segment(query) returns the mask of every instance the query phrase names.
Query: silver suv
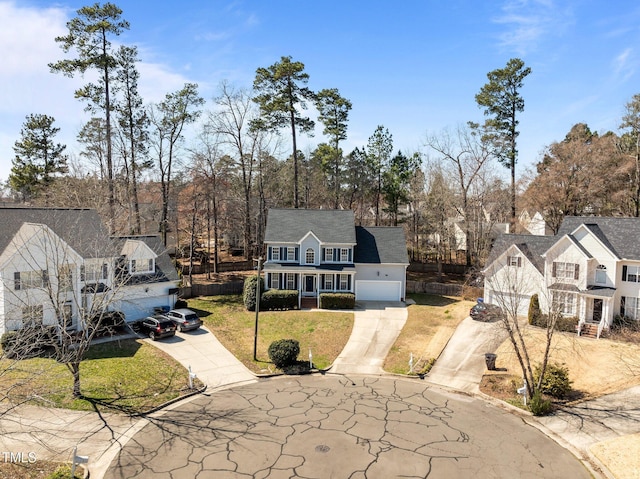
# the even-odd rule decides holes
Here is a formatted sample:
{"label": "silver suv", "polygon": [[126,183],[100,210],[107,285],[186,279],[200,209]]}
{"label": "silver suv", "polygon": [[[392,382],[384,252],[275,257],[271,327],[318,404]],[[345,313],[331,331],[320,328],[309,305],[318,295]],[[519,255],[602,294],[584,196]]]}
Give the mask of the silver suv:
{"label": "silver suv", "polygon": [[180,308],[171,310],[163,315],[163,317],[172,321],[180,332],[198,329],[202,324],[202,322],[195,312],[186,308]]}

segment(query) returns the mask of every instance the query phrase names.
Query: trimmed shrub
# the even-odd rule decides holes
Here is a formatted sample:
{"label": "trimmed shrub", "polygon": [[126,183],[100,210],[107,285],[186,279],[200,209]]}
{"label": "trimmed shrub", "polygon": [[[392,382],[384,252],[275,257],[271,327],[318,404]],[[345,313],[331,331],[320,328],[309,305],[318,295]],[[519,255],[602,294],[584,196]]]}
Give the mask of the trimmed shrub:
{"label": "trimmed shrub", "polygon": [[13,357],[14,353],[13,352],[14,347],[16,343],[18,334],[17,331],[6,331],[0,338],[0,346],[3,352],[6,357]]}
{"label": "trimmed shrub", "polygon": [[575,333],[577,326],[579,322],[579,318],[574,316],[572,317],[567,317],[561,316],[556,322],[556,330],[558,331]]}
{"label": "trimmed shrub", "polygon": [[538,325],[538,323],[542,314],[540,309],[538,293],[531,296],[528,313],[528,321],[530,325]]}
{"label": "trimmed shrub", "polygon": [[295,364],[300,350],[299,341],[292,339],[282,339],[272,342],[268,349],[268,353],[269,357],[276,367],[282,369],[288,366]]}
{"label": "trimmed shrub", "polygon": [[552,405],[550,401],[544,398],[540,391],[536,391],[532,397],[529,402],[529,409],[534,416],[543,416],[549,414],[552,410]]}
{"label": "trimmed shrub", "polygon": [[[548,363],[541,385],[541,392],[558,399],[563,399],[572,391],[571,382],[569,378],[569,371],[567,367],[556,363]],[[535,367],[534,378],[537,384],[541,371],[541,364]]]}
{"label": "trimmed shrub", "polygon": [[355,305],[355,294],[351,293],[321,293],[320,296],[320,308],[325,309],[354,309]]}
{"label": "trimmed shrub", "polygon": [[[243,292],[243,301],[246,309],[250,311],[255,311],[256,305],[256,287],[257,275],[255,276],[251,276],[246,278],[244,283]],[[264,282],[262,277],[260,277],[260,295],[264,290]]]}
{"label": "trimmed shrub", "polygon": [[298,290],[285,290],[273,289],[265,291],[261,296],[260,303],[260,310],[289,310],[298,308]]}

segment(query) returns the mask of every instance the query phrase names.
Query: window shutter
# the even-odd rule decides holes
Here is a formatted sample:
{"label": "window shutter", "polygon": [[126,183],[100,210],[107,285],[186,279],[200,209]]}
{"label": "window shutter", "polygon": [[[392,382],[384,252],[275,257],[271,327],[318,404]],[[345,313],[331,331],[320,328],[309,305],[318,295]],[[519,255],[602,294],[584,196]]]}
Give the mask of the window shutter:
{"label": "window shutter", "polygon": [[511,256],[507,256],[507,266],[511,266],[511,258],[512,258]]}
{"label": "window shutter", "polygon": [[49,285],[49,280],[48,271],[46,270],[42,270],[42,279],[43,287],[45,287]]}
{"label": "window shutter", "polygon": [[556,278],[556,262],[553,262],[552,267],[552,277]]}
{"label": "window shutter", "polygon": [[517,258],[517,267],[521,267],[522,266],[522,262],[521,259],[522,259],[519,255]]}
{"label": "window shutter", "polygon": [[270,245],[268,248],[268,255],[267,253],[268,260],[271,260],[272,258],[272,248]]}
{"label": "window shutter", "polygon": [[334,248],[333,251],[333,261],[335,262],[339,261],[339,256],[340,250],[338,248]]}
{"label": "window shutter", "polygon": [[350,248],[348,252],[348,259],[351,264],[352,261],[352,249]]}
{"label": "window shutter", "polygon": [[280,250],[280,261],[285,261],[287,257],[286,254],[286,249],[285,247],[281,247]]}
{"label": "window shutter", "polygon": [[575,264],[574,277],[575,280],[578,280],[579,278],[579,264]]}
{"label": "window shutter", "polygon": [[350,275],[348,275],[347,284],[347,288],[350,292],[351,288],[351,280],[352,276]]}
{"label": "window shutter", "polygon": [[295,247],[295,255],[294,257],[295,261],[299,261],[299,247]]}
{"label": "window shutter", "polygon": [[622,281],[626,281],[627,279],[627,267],[628,266],[624,265],[622,267]]}
{"label": "window shutter", "polygon": [[105,262],[102,266],[102,279],[107,279],[108,277],[108,264],[106,263]]}
{"label": "window shutter", "polygon": [[80,272],[80,278],[84,283],[86,276],[86,269],[85,265],[81,265]]}
{"label": "window shutter", "polygon": [[[624,296],[622,296],[620,302],[620,315],[623,316],[625,315],[625,307],[626,297]],[[625,266],[624,268],[626,268]]]}
{"label": "window shutter", "polygon": [[19,290],[21,289],[20,272],[14,272],[14,288],[15,290]]}

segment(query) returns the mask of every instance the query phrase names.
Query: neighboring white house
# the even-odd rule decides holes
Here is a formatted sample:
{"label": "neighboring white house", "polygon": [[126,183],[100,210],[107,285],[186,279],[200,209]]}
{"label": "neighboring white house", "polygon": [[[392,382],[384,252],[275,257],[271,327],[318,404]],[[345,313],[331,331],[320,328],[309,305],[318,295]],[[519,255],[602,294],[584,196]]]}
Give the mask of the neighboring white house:
{"label": "neighboring white house", "polygon": [[0,334],[8,330],[18,329],[29,323],[57,325],[73,330],[82,329],[82,318],[107,310],[124,312],[127,321],[139,319],[153,312],[154,307],[172,307],[177,297],[178,275],[159,239],[153,236],[121,237],[110,238],[96,211],[87,209],[29,208],[0,208]]}
{"label": "neighboring white house", "polygon": [[367,227],[355,226],[353,210],[269,209],[265,239],[267,255],[264,267],[266,289],[287,289],[299,291],[299,298],[305,297],[318,298],[321,292],[354,292],[357,300],[402,301],[406,294],[406,269],[409,263],[403,229],[398,227]]}
{"label": "neighboring white house", "polygon": [[518,305],[518,314],[526,316],[531,295],[538,293],[542,311],[554,308],[566,316],[577,316],[580,326],[586,323],[597,324],[599,336],[603,329],[609,329],[616,314],[640,321],[640,222],[640,218],[566,217],[556,236],[516,235],[504,235],[496,240],[485,269],[485,301],[496,304],[514,303]]}

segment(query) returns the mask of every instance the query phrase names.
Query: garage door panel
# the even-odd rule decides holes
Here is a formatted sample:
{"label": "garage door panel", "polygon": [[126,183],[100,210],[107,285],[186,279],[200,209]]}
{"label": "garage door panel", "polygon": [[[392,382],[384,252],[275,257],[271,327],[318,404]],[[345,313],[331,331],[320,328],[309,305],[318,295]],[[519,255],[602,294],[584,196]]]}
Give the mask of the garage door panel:
{"label": "garage door panel", "polygon": [[401,283],[397,281],[369,281],[361,280],[356,282],[356,299],[363,301],[400,301],[401,297]]}

